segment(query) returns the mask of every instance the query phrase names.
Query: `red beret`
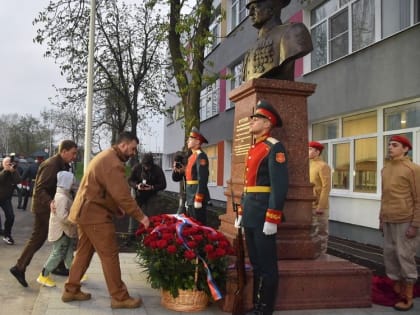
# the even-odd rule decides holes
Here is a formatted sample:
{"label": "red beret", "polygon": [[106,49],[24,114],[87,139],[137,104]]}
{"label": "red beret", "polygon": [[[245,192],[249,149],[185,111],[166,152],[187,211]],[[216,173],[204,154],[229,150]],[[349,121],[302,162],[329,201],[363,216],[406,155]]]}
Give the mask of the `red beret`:
{"label": "red beret", "polygon": [[324,148],[324,147],[321,143],[314,141],[310,141],[312,142],[309,142],[308,146],[316,149],[320,151],[321,153],[322,151]]}
{"label": "red beret", "polygon": [[395,141],[400,143],[404,146],[408,147],[410,151],[411,149],[412,151],[412,146],[410,140],[404,136],[398,135],[393,135],[390,139],[389,141]]}

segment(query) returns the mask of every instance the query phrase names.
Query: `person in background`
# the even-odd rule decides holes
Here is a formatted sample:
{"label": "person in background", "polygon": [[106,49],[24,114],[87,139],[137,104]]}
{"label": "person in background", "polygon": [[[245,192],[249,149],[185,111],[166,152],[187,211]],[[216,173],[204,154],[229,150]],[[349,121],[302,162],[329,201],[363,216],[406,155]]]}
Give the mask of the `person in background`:
{"label": "person in background", "polygon": [[2,159],[2,166],[0,170],[0,206],[3,210],[5,214],[4,233],[3,241],[9,245],[14,245],[14,240],[11,235],[15,217],[12,203],[11,199],[16,185],[22,180],[17,170],[17,164],[14,160],[14,156],[8,156]]}
{"label": "person in background", "polygon": [[185,177],[186,185],[186,196],[187,214],[205,225],[207,224],[207,215],[206,206],[210,198],[208,187],[207,188],[209,173],[209,163],[207,155],[201,148],[202,143],[208,143],[207,139],[202,135],[196,127],[192,127],[187,143],[187,147],[192,153],[188,158],[187,165],[179,165],[174,162],[172,178],[176,181],[181,181],[183,176]]}
{"label": "person in background", "polygon": [[321,241],[321,254],[326,254],[328,245],[328,238],[329,232],[328,228],[329,220],[329,195],[331,188],[331,170],[327,163],[322,160],[321,156],[324,146],[320,143],[315,141],[311,141],[308,146],[309,148],[310,176],[310,183],[313,184],[313,192],[315,199],[312,204],[312,212],[313,222],[316,227],[317,234]]}
{"label": "person in background", "polygon": [[65,285],[61,300],[65,302],[91,300],[91,294],[81,291],[81,280],[89,266],[93,255],[96,251],[100,259],[105,279],[111,300],[111,308],[137,308],[141,306],[142,302],[141,298],[134,298],[130,296],[124,283],[121,278],[121,272],[119,258],[119,249],[115,235],[116,231],[114,217],[125,213],[133,217],[147,228],[149,224],[149,219],[141,210],[132,196],[125,174],[125,163],[137,153],[138,139],[133,133],[124,132],[119,135],[117,142],[110,148],[101,152],[91,160],[83,177],[71,208],[68,220],[78,225],[78,241],[76,253],[70,271],[68,280]]}
{"label": "person in background", "polygon": [[72,192],[75,182],[75,178],[72,172],[66,171],[61,171],[57,173],[57,190],[54,199],[56,212],[52,212],[50,216],[49,225],[48,240],[53,243],[52,250],[40,274],[37,279],[37,282],[48,287],[55,287],[56,285],[55,281],[50,276],[50,274],[59,264],[63,259],[65,264],[66,268],[70,268],[73,258],[74,244],[75,246],[77,235],[77,227],[67,220],[68,214],[73,201]]}
{"label": "person in background", "polygon": [[145,153],[140,163],[135,166],[134,167],[128,180],[131,187],[135,189],[136,195],[136,201],[146,215],[149,216],[160,214],[161,210],[157,208],[156,202],[158,199],[158,192],[166,189],[166,179],[163,171],[161,167],[155,164],[152,153]]}
{"label": "person in background", "polygon": [[278,140],[269,135],[274,127],[282,127],[282,120],[274,107],[265,100],[260,100],[257,105],[255,112],[251,117],[250,126],[250,131],[255,141],[249,150],[245,161],[244,192],[241,204],[235,224],[236,228],[244,227],[244,233],[250,261],[253,269],[253,300],[254,308],[251,314],[260,315],[272,315],[274,308],[278,285],[278,273],[276,240],[277,228],[283,219],[283,209],[288,189],[288,172],[285,148]]}
{"label": "person in background", "polygon": [[379,218],[380,224],[380,228],[383,232],[384,240],[384,258],[385,270],[388,277],[394,281],[394,292],[399,295],[399,300],[394,306],[395,310],[406,311],[413,307],[413,289],[418,277],[417,267],[415,257],[420,244],[420,234],[418,230],[420,226],[420,166],[412,162],[407,154],[412,148],[410,140],[404,136],[400,135],[394,135],[389,139],[388,146],[389,161],[384,166],[382,170],[382,194]]}
{"label": "person in background", "polygon": [[27,287],[28,284],[25,278],[26,268],[30,263],[35,253],[39,250],[46,240],[48,235],[48,229],[51,207],[51,203],[56,193],[57,179],[57,172],[70,169],[69,163],[75,160],[77,156],[77,144],[71,140],[64,140],[59,144],[58,153],[41,163],[36,176],[31,209],[34,215],[34,219],[32,235],[26,244],[22,252],[15,265],[9,269],[11,273],[22,286]]}
{"label": "person in background", "polygon": [[23,195],[23,201],[21,197],[18,200],[18,209],[26,210],[29,198],[32,195],[33,191],[34,183],[38,169],[39,163],[37,158],[34,162],[29,164],[29,166],[23,171],[22,178],[22,186],[27,184],[27,189],[26,194]]}
{"label": "person in background", "polygon": [[177,212],[177,214],[181,214],[186,212],[186,194],[185,190],[186,188],[185,175],[184,177],[185,170],[185,166],[187,163],[187,155],[185,152],[179,151],[175,153],[172,170],[172,180],[176,182],[180,182],[180,189],[179,202]]}

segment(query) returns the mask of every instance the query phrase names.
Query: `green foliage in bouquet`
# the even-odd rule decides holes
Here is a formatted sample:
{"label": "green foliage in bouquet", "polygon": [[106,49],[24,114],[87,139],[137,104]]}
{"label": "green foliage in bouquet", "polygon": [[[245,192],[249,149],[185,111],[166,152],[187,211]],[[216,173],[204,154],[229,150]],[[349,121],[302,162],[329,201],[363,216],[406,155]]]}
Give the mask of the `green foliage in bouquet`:
{"label": "green foliage in bouquet", "polygon": [[234,253],[232,246],[222,233],[183,216],[167,215],[150,216],[150,227],[146,230],[142,225],[136,233],[138,244],[137,256],[139,265],[144,268],[147,273],[147,279],[153,288],[169,291],[175,299],[178,295],[178,290],[198,290],[205,291],[210,297],[213,290],[209,288],[208,282],[210,274],[210,283],[214,282],[219,288],[224,288],[227,272],[228,256]]}

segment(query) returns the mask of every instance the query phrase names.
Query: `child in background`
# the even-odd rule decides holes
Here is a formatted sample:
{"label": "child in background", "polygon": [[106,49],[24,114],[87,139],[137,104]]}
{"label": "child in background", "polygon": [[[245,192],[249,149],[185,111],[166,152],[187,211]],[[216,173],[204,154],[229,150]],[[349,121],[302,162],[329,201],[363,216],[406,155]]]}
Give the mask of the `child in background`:
{"label": "child in background", "polygon": [[54,199],[56,212],[51,212],[49,226],[48,241],[53,242],[53,246],[52,251],[45,264],[37,280],[38,283],[48,287],[54,287],[56,284],[54,280],[50,277],[50,273],[55,269],[63,259],[66,267],[66,268],[70,268],[73,258],[73,253],[77,235],[77,227],[67,220],[68,214],[73,201],[72,192],[72,188],[75,183],[75,177],[71,172],[65,171],[61,171],[57,173],[57,189]]}

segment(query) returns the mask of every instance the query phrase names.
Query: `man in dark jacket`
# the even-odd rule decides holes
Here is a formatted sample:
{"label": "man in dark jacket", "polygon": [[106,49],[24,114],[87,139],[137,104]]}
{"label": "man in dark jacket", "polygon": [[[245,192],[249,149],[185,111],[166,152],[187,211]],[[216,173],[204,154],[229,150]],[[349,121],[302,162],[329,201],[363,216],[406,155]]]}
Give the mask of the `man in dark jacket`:
{"label": "man in dark jacket", "polygon": [[59,153],[41,163],[35,181],[32,203],[32,211],[34,214],[34,220],[33,231],[31,236],[17,261],[16,265],[9,270],[22,286],[27,287],[28,285],[25,278],[25,272],[27,267],[30,263],[34,255],[44,243],[48,235],[48,231],[50,212],[50,205],[54,198],[57,184],[57,173],[64,170],[66,171],[70,169],[69,163],[75,160],[77,155],[77,144],[71,140],[63,140],[59,146]]}
{"label": "man in dark jacket", "polygon": [[134,167],[129,178],[129,183],[136,193],[136,201],[146,215],[149,216],[160,214],[161,210],[157,208],[156,202],[158,199],[157,193],[164,190],[166,187],[166,181],[164,173],[161,167],[155,164],[154,163],[153,155],[150,153],[146,153],[139,164]]}
{"label": "man in dark jacket", "polygon": [[15,186],[21,181],[20,175],[17,171],[17,163],[12,161],[12,157],[8,156],[2,160],[2,167],[0,171],[0,206],[3,210],[5,214],[4,234],[3,241],[9,245],[13,245],[14,241],[11,235],[11,232],[14,221],[14,213],[12,204],[11,200]]}

